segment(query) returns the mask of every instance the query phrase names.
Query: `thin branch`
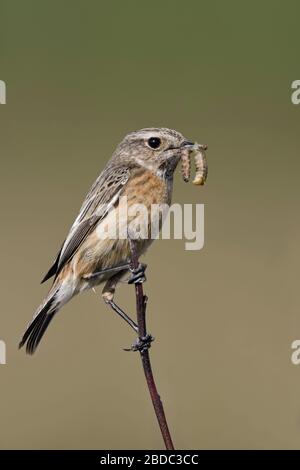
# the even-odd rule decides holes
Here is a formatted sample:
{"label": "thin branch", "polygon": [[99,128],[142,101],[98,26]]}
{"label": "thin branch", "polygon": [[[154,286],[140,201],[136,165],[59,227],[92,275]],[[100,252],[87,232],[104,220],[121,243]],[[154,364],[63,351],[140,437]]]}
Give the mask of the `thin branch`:
{"label": "thin branch", "polygon": [[[157,390],[153,375],[149,353],[149,343],[148,347],[139,349],[145,376],[155,412],[164,442],[167,450],[174,450],[174,448],[164,411],[163,405]],[[144,293],[143,288],[143,283],[135,284],[136,304],[137,318],[139,341],[145,341],[148,336],[147,334],[146,321],[146,311],[147,297]],[[131,239],[129,239],[131,251],[131,264],[130,269],[133,271],[138,269],[139,263],[137,252],[136,241]]]}

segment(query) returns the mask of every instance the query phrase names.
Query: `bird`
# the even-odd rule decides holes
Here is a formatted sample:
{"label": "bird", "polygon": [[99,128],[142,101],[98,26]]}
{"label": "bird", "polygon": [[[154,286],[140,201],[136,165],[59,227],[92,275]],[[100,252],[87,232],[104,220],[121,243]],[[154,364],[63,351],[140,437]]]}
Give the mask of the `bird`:
{"label": "bird", "polygon": [[[121,212],[124,208],[125,200],[128,208],[136,204],[142,204],[149,210],[153,204],[170,204],[172,196],[173,176],[183,151],[195,144],[173,129],[151,127],[128,133],[119,144],[104,168],[92,186],[85,199],[76,218],[51,267],[42,280],[42,283],[54,277],[53,283],[46,297],[36,311],[19,344],[19,348],[25,345],[27,354],[34,354],[51,321],[61,308],[76,295],[88,289],[93,289],[100,284],[105,283],[102,293],[103,300],[137,332],[137,324],[113,301],[117,284],[129,275],[128,283],[144,282],[146,265],[140,264],[136,272],[130,272],[130,246],[129,233],[124,237],[103,237],[103,232],[108,231],[112,221],[121,220]],[[138,256],[144,254],[153,241],[153,237],[138,238],[136,242]],[[132,215],[127,221],[138,224],[140,220],[137,215]],[[143,223],[150,224],[149,218]],[[160,220],[160,227],[164,220]]]}

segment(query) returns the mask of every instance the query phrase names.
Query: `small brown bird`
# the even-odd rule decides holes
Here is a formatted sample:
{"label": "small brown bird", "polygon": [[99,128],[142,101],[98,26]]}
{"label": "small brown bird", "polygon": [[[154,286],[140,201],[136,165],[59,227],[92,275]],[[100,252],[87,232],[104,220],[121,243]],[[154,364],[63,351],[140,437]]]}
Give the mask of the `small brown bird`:
{"label": "small brown bird", "polygon": [[[30,354],[34,353],[51,320],[61,307],[77,294],[106,281],[102,294],[104,300],[136,330],[135,324],[115,303],[113,299],[117,283],[129,273],[130,249],[128,237],[118,238],[100,236],[101,232],[106,230],[111,220],[119,220],[125,195],[128,208],[134,204],[143,204],[149,211],[152,204],[171,204],[173,174],[180,159],[182,151],[195,144],[187,140],[177,131],[165,128],[147,128],[128,134],[118,146],[113,155],[85,198],[79,214],[71,228],[52,266],[42,281],[43,282],[54,276],[54,282],[46,298],[37,310],[20,343],[21,348],[26,342],[26,351]],[[152,242],[152,238],[141,239],[137,241],[138,255],[143,254]],[[138,272],[132,273],[128,283],[143,282],[145,266],[141,266]],[[135,216],[131,215],[127,222],[132,221]]]}

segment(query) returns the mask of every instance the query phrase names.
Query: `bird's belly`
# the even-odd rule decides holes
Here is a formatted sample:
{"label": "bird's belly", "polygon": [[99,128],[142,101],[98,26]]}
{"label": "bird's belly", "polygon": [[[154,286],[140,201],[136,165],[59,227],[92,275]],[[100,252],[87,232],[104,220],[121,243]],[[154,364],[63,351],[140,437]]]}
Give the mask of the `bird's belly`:
{"label": "bird's belly", "polygon": [[[76,278],[87,278],[89,275],[100,272],[105,269],[112,268],[127,264],[130,260],[130,247],[128,239],[101,239],[94,234],[89,237],[90,239],[86,241],[79,252],[75,256],[72,263],[73,265],[73,272]],[[137,249],[139,257],[143,252],[144,253],[153,240],[145,239],[137,239]],[[98,283],[105,281],[109,277],[111,276],[112,272],[104,273],[97,278]]]}

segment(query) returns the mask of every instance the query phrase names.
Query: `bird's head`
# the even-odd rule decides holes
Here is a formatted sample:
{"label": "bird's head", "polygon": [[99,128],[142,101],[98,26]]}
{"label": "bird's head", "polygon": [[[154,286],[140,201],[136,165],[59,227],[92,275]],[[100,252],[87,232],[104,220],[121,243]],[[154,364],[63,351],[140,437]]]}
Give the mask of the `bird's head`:
{"label": "bird's head", "polygon": [[166,128],[147,128],[129,133],[118,146],[113,157],[134,163],[156,172],[161,171],[161,172],[168,171],[171,177],[180,159],[182,150],[187,146],[192,146],[194,143],[186,139],[178,132],[174,130]]}

